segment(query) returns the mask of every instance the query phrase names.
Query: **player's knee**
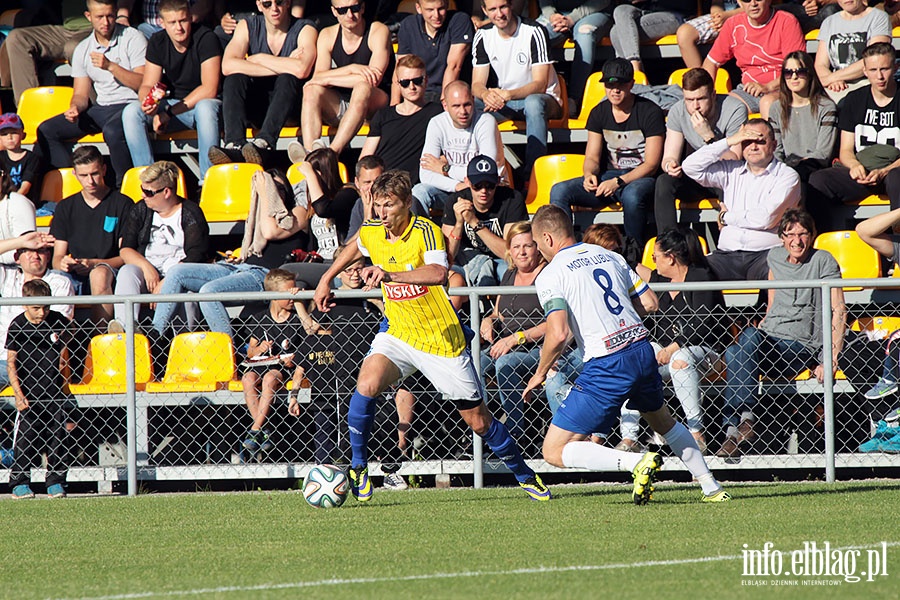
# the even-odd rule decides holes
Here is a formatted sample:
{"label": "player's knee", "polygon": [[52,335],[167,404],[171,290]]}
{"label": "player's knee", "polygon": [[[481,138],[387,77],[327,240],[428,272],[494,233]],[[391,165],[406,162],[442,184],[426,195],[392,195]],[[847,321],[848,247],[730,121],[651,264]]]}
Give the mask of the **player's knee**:
{"label": "player's knee", "polygon": [[549,442],[545,439],[542,449],[542,454],[545,461],[550,464],[557,467],[563,467],[565,466],[562,461],[562,448],[555,444]]}

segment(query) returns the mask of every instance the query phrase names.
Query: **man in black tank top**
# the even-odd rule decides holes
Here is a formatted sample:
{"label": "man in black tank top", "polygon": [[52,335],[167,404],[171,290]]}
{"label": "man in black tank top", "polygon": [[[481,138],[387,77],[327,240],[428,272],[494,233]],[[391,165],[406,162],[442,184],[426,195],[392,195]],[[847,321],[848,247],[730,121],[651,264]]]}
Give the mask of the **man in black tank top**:
{"label": "man in black tank top", "polygon": [[[310,20],[293,20],[289,0],[258,0],[256,4],[261,12],[238,23],[224,53],[222,67],[225,77],[223,89],[223,111],[225,148],[212,147],[209,151],[210,162],[217,164],[238,160],[261,164],[264,154],[275,149],[281,129],[291,117],[297,118],[296,108],[299,104],[303,80],[310,76],[315,62],[317,31]],[[252,124],[260,128],[252,144],[246,141],[246,128]]]}
{"label": "man in black tank top", "polygon": [[359,0],[331,0],[332,11],[339,24],[323,29],[319,35],[314,76],[304,85],[301,119],[302,127],[302,143],[292,143],[288,149],[292,162],[302,161],[309,150],[330,145],[321,137],[323,123],[337,128],[331,135],[330,148],[339,153],[348,145],[366,119],[388,104],[394,59],[388,28],[380,22],[367,22],[364,17],[365,5]]}

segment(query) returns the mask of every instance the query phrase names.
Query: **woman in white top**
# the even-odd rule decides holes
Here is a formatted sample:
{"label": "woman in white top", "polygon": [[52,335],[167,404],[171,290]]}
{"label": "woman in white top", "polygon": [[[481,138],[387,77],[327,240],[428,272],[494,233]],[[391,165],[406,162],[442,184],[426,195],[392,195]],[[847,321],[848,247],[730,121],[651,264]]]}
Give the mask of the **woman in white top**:
{"label": "woman in white top", "polygon": [[[36,231],[35,208],[31,201],[26,197],[14,191],[16,189],[9,175],[1,165],[0,168],[0,240],[9,240],[19,237],[28,232]],[[0,263],[7,265],[15,265],[14,250],[0,254]]]}
{"label": "woman in white top", "polygon": [[821,25],[815,61],[815,69],[824,88],[833,101],[837,102],[849,92],[869,83],[863,74],[862,53],[867,46],[877,42],[891,43],[891,26],[889,16],[883,11],[876,8],[869,7],[865,0],[839,0],[842,11],[825,19]]}

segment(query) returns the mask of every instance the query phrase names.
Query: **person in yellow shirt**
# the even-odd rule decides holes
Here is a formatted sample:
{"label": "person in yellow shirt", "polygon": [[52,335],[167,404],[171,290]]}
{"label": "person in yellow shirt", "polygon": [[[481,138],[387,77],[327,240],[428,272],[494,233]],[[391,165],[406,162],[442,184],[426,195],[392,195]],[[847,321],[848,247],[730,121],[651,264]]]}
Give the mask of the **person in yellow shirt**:
{"label": "person in yellow shirt", "polygon": [[443,236],[439,227],[428,220],[411,214],[412,198],[410,181],[407,172],[393,170],[380,175],[371,186],[376,219],[363,223],[356,243],[340,253],[318,284],[314,299],[319,310],[326,312],[334,305],[331,282],[346,267],[364,256],[370,257],[373,264],[361,271],[366,290],[382,287],[387,327],[377,334],[361,367],[355,391],[350,401],[348,420],[352,453],[350,474],[352,494],[361,502],[372,500],[373,488],[368,473],[368,440],[375,413],[376,397],[389,386],[419,370],[444,397],[454,400],[461,417],[488,445],[513,473],[520,485],[533,500],[546,501],[552,497],[550,491],[526,463],[504,424],[492,417],[483,400],[483,389],[467,346],[463,329],[444,288],[448,275],[448,260]]}

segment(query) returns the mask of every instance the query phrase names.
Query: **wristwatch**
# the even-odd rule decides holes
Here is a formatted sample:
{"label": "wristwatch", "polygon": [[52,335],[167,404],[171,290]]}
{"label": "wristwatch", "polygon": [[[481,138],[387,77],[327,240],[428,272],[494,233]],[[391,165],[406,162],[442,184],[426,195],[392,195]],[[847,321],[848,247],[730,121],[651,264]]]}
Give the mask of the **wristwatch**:
{"label": "wristwatch", "polygon": [[447,164],[443,164],[441,168],[442,171],[445,175],[449,173],[450,169],[450,167],[449,163],[445,163]]}
{"label": "wristwatch", "polygon": [[479,221],[478,224],[472,227],[472,231],[476,233],[479,231],[488,227],[488,223],[487,223],[483,221]]}
{"label": "wristwatch", "polygon": [[622,188],[623,187],[627,184],[626,183],[622,178],[617,176],[615,179],[618,186],[618,187]]}
{"label": "wristwatch", "polygon": [[517,331],[515,334],[517,341],[517,345],[524,345],[527,341],[524,331]]}

